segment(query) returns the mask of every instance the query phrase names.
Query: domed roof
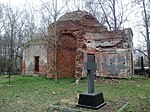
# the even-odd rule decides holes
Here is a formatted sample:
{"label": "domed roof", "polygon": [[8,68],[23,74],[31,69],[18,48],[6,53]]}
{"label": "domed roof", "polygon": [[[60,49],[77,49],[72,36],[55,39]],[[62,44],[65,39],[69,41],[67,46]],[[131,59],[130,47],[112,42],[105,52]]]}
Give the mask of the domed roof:
{"label": "domed roof", "polygon": [[58,21],[62,21],[75,20],[81,20],[85,18],[89,18],[96,19],[96,18],[92,16],[93,15],[85,11],[77,10],[78,11],[69,12],[65,14],[58,19]]}

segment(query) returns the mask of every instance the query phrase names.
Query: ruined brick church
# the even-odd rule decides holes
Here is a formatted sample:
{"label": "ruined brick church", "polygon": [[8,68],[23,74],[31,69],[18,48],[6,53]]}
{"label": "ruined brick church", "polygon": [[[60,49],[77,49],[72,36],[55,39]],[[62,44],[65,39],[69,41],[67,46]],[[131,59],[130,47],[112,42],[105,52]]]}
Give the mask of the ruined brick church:
{"label": "ruined brick church", "polygon": [[[86,76],[86,72],[83,68],[83,64],[86,60],[88,53],[95,54],[95,61],[97,64],[97,69],[95,72],[96,76],[108,77],[117,78],[129,78],[133,73],[133,61],[132,50],[133,46],[132,39],[133,36],[132,31],[129,27],[123,30],[117,31],[108,31],[106,27],[99,23],[99,21],[89,13],[85,11],[76,11],[70,12],[65,14],[57,20],[55,24],[56,26],[56,33],[58,37],[56,51],[52,46],[50,42],[46,42],[42,39],[38,38],[25,43],[23,53],[23,59],[22,70],[23,74],[28,75],[38,74],[43,75],[47,77],[53,77],[54,73],[53,70],[56,69],[60,77],[75,78],[80,78]],[[49,33],[53,29],[49,26]],[[54,59],[56,61],[56,65],[54,66]],[[56,52],[54,55],[55,50]]]}

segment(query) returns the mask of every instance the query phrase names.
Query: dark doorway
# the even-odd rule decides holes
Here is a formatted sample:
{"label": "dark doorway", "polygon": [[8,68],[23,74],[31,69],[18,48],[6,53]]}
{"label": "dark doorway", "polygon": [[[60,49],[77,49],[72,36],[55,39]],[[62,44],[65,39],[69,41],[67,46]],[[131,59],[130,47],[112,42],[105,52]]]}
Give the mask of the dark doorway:
{"label": "dark doorway", "polygon": [[35,71],[38,72],[39,72],[39,56],[35,56]]}
{"label": "dark doorway", "polygon": [[76,49],[77,43],[75,37],[69,34],[66,34],[62,36],[58,41],[57,56],[57,69],[59,73],[61,78],[63,77],[72,78],[74,77],[75,73],[75,65]]}

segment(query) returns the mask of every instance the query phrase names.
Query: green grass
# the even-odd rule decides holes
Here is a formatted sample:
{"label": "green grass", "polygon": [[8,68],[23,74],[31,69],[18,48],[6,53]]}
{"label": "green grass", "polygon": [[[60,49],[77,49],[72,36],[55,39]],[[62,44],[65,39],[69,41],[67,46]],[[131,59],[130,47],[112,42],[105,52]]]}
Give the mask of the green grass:
{"label": "green grass", "polygon": [[[61,79],[59,84],[57,84],[51,79],[47,79],[40,77],[34,77],[12,76],[11,78],[11,82],[12,86],[7,86],[8,84],[8,78],[1,76],[0,79],[0,112],[38,112],[47,111],[48,105],[58,102],[63,99],[68,99],[76,97],[78,93],[79,94],[87,91],[87,79],[81,80],[79,85],[75,85],[74,80],[72,79]],[[102,91],[104,95],[105,100],[118,101],[124,101],[129,102],[129,104],[124,111],[125,112],[149,112],[150,110],[150,78],[138,76],[134,76],[131,80],[121,79],[107,79],[103,78],[97,79],[99,80],[95,82],[95,90],[99,92]]]}

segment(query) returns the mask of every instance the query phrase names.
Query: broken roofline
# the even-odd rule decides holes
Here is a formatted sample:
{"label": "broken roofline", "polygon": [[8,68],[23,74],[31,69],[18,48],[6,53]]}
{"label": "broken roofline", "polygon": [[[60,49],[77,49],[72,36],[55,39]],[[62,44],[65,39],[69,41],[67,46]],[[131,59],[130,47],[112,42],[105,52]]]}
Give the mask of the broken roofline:
{"label": "broken roofline", "polygon": [[53,36],[49,35],[46,35],[42,36],[35,36],[27,40],[27,42],[25,42],[23,46],[24,46],[24,48],[29,46],[32,45],[46,45],[50,42],[51,42],[52,37],[51,39],[51,37]]}

